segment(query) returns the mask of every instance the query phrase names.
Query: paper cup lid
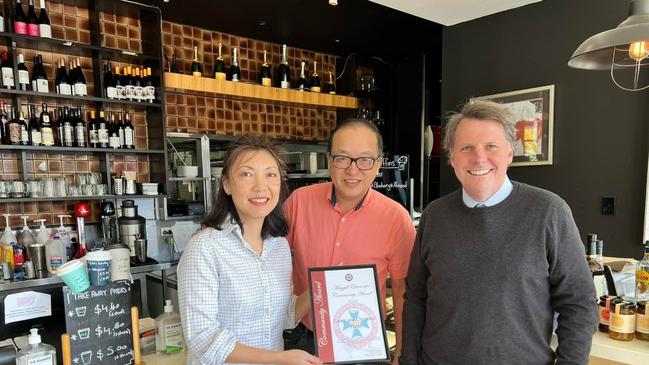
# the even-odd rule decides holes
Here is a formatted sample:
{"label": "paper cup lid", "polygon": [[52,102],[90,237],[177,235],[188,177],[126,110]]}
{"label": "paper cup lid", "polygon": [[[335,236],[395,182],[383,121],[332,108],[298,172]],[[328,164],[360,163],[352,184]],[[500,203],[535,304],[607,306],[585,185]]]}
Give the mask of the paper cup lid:
{"label": "paper cup lid", "polygon": [[102,261],[111,260],[112,256],[109,251],[99,250],[97,251],[92,251],[87,253],[86,256],[86,260],[89,261]]}
{"label": "paper cup lid", "polygon": [[130,250],[129,246],[125,244],[121,243],[113,243],[115,244],[111,244],[106,247],[105,250],[123,249],[127,249]]}
{"label": "paper cup lid", "polygon": [[83,263],[79,260],[74,259],[68,262],[59,267],[57,271],[56,272],[58,276],[63,276],[78,269],[79,268],[83,268]]}

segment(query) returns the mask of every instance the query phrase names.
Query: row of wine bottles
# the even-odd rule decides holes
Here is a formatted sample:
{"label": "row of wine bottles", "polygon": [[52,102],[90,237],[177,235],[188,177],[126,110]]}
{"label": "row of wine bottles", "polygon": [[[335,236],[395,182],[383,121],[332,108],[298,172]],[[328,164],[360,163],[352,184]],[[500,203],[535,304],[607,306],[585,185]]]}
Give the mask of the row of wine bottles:
{"label": "row of wine bottles", "polygon": [[[14,33],[47,38],[52,38],[51,28],[51,24],[45,8],[45,0],[40,0],[40,12],[37,17],[33,0],[29,0],[28,10],[26,15],[20,0],[16,0],[15,9],[12,21]],[[0,12],[0,32],[5,32],[5,24],[4,17]]]}
{"label": "row of wine bottles", "polygon": [[109,62],[104,65],[104,75],[103,80],[106,97],[111,99],[153,103],[155,99],[155,88],[151,68],[149,67],[126,66],[122,68],[123,73],[120,73],[120,67],[115,65],[114,72]]}
{"label": "row of wine bottles", "polygon": [[[51,92],[49,87],[48,76],[43,65],[42,55],[35,55],[31,76],[27,67],[24,61],[24,56],[21,54],[17,55],[18,85],[16,86],[12,59],[7,51],[2,51],[1,56],[2,62],[0,66],[0,70],[2,77],[0,81],[0,87],[8,89],[17,89],[25,91],[33,91],[45,93]],[[87,87],[86,80],[82,71],[79,58],[78,58],[70,63],[70,71],[68,72],[65,66],[65,62],[62,58],[58,63],[59,66],[57,70],[55,82],[55,89],[56,93],[64,95],[70,95],[87,96]]]}
{"label": "row of wine bottles", "polygon": [[[288,89],[293,88],[303,91],[322,92],[332,94],[336,93],[335,79],[330,71],[328,80],[322,85],[320,76],[317,72],[317,62],[313,61],[313,69],[309,79],[307,79],[306,61],[302,61],[299,77],[293,85],[292,83],[287,54],[287,46],[284,44],[282,48],[281,60],[274,83],[270,64],[267,61],[267,51],[264,49],[264,61],[259,72],[258,83],[265,86],[274,86]],[[241,71],[239,65],[239,55],[238,48],[234,47],[232,61],[229,70],[227,70],[222,53],[222,43],[218,43],[218,54],[214,64],[215,79],[229,80],[235,82],[241,81]],[[198,57],[198,51],[196,46],[194,46],[194,57],[191,68],[192,76],[203,77],[202,65]],[[178,73],[175,56],[174,53],[170,66],[169,71]]]}
{"label": "row of wine bottles", "polygon": [[88,124],[84,121],[82,112],[80,107],[65,107],[59,108],[57,113],[58,117],[55,122],[46,105],[42,103],[41,112],[37,113],[35,105],[29,105],[27,119],[22,111],[17,116],[13,107],[0,100],[0,139],[3,144],[16,145],[51,146],[90,148],[135,149],[135,131],[129,113],[111,113],[110,118],[106,119],[105,111],[99,110],[99,118],[94,110],[90,111]]}

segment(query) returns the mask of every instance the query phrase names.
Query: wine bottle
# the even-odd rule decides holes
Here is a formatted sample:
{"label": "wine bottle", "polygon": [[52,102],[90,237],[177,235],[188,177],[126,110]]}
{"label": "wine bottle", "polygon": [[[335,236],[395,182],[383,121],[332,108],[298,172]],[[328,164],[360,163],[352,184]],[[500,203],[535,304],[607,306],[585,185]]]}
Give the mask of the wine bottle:
{"label": "wine bottle", "polygon": [[18,62],[18,77],[19,89],[23,91],[27,91],[29,87],[30,83],[29,78],[29,72],[24,62],[24,58],[23,54],[18,54],[17,60]]}
{"label": "wine bottle", "polygon": [[28,130],[31,143],[34,146],[38,146],[42,145],[41,130],[38,120],[36,116],[35,106],[30,104],[29,111],[30,111],[29,116]]}
{"label": "wine bottle", "polygon": [[75,81],[73,85],[74,89],[74,95],[81,96],[87,96],[87,87],[86,82],[81,65],[79,57],[76,61]]}
{"label": "wine bottle", "polygon": [[306,79],[305,74],[305,68],[306,62],[302,60],[301,65],[301,70],[300,75],[297,81],[297,89],[301,91],[304,91],[307,87]]}
{"label": "wine bottle", "polygon": [[289,89],[291,84],[290,68],[289,68],[287,52],[287,47],[285,43],[282,47],[281,61],[278,69],[277,86],[285,89]]}
{"label": "wine bottle", "polygon": [[5,124],[5,139],[4,144],[19,145],[21,140],[21,128],[20,124],[18,120],[16,120],[13,108],[9,105],[10,106],[6,106],[6,110],[8,110],[7,117],[7,121]]}
{"label": "wine bottle", "polygon": [[16,7],[14,16],[13,21],[14,28],[14,32],[18,34],[27,34],[27,18],[23,10],[22,5],[20,0],[16,0]]}
{"label": "wine bottle", "polygon": [[40,36],[40,29],[39,25],[38,18],[35,11],[34,4],[33,0],[29,0],[28,6],[27,23],[27,34],[31,36],[36,36],[36,37]]}
{"label": "wine bottle", "polygon": [[238,82],[241,81],[241,73],[238,60],[238,48],[236,47],[234,48],[233,49],[233,58],[229,73],[229,80],[234,82]]}
{"label": "wine bottle", "polygon": [[90,118],[88,122],[88,134],[90,147],[94,148],[98,148],[99,147],[99,143],[98,128],[99,130],[98,122],[96,118],[96,114],[94,110],[90,110]]}
{"label": "wine bottle", "polygon": [[120,141],[119,128],[116,121],[116,116],[114,112],[112,115],[111,113],[111,120],[109,124],[109,147],[115,149],[121,148],[120,147]]}
{"label": "wine bottle", "polygon": [[78,108],[74,111],[74,134],[75,146],[78,147],[84,148],[88,146],[88,132],[87,127],[85,122],[82,118],[80,107],[76,107]]}
{"label": "wine bottle", "polygon": [[119,113],[119,115],[118,120],[116,125],[118,133],[119,139],[119,148],[125,148],[125,136],[124,123],[122,115],[122,113]]}
{"label": "wine bottle", "polygon": [[197,46],[194,46],[194,57],[191,68],[192,75],[197,77],[201,77],[202,75],[201,65],[199,61],[198,56]]}
{"label": "wine bottle", "polygon": [[134,85],[134,100],[140,102],[144,101],[143,98],[143,88],[140,69],[139,67],[135,67],[133,71]]}
{"label": "wine bottle", "polygon": [[8,89],[13,89],[15,86],[14,79],[13,64],[12,60],[9,56],[9,54],[6,50],[1,53],[2,63],[0,67],[0,72],[2,76],[2,87]]}
{"label": "wine bottle", "polygon": [[112,68],[110,63],[106,63],[104,66],[104,73],[103,80],[105,87],[106,97],[110,99],[117,99],[117,91],[114,78],[112,72]]}
{"label": "wine bottle", "polygon": [[320,78],[318,74],[317,73],[317,63],[318,62],[314,61],[314,67],[310,82],[310,90],[313,92],[321,92],[320,82]]}
{"label": "wine bottle", "polygon": [[135,131],[130,119],[130,115],[127,111],[127,113],[125,113],[124,132],[124,144],[123,148],[130,149],[134,149],[135,147]]}
{"label": "wine bottle", "polygon": [[40,11],[38,21],[39,26],[40,36],[46,38],[52,38],[51,31],[51,24],[45,8],[45,0],[40,0]]}
{"label": "wine bottle", "polygon": [[218,55],[215,61],[215,78],[219,80],[225,80],[226,78],[226,68],[223,57],[222,56],[222,44],[220,41],[218,44]]}
{"label": "wine bottle", "polygon": [[59,62],[59,66],[57,72],[55,80],[56,90],[57,93],[63,95],[72,95],[72,88],[69,81],[68,73],[66,69],[65,62],[62,58]]}
{"label": "wine bottle", "polygon": [[49,85],[46,72],[43,66],[42,60],[42,56],[40,54],[34,57],[34,66],[32,70],[32,90],[37,92],[48,93],[49,91]]}
{"label": "wine bottle", "polygon": [[0,143],[5,143],[5,126],[8,120],[7,115],[5,111],[5,106],[4,101],[0,100]]}
{"label": "wine bottle", "polygon": [[70,61],[72,62],[69,62],[68,73],[68,82],[70,86],[71,91],[70,95],[74,95],[74,85],[76,78],[76,70],[74,61]]}
{"label": "wine bottle", "polygon": [[169,71],[173,73],[179,73],[179,71],[177,67],[176,56],[175,52],[173,55],[172,53],[172,60],[170,66]]}
{"label": "wine bottle", "polygon": [[133,79],[131,76],[131,66],[126,66],[123,71],[124,71],[124,76],[123,80],[125,80],[125,89],[124,87],[125,95],[125,100],[132,101],[134,101],[134,94],[135,90],[134,88]]}
{"label": "wine bottle", "polygon": [[125,97],[125,91],[124,80],[121,75],[119,66],[115,66],[115,75],[114,82],[115,80],[116,98],[118,100],[123,100]]}
{"label": "wine bottle", "polygon": [[268,51],[264,50],[264,61],[260,70],[260,83],[265,86],[272,86],[271,70],[269,65],[267,62],[267,52]]}
{"label": "wine bottle", "polygon": [[[2,10],[2,7],[0,7],[0,32],[5,32],[5,28],[4,21],[5,23],[4,14]],[[0,133],[2,133],[2,129],[0,125]],[[2,140],[0,136],[0,141]]]}
{"label": "wine bottle", "polygon": [[105,118],[105,114],[103,110],[100,110],[99,115],[97,122],[97,129],[99,145],[100,148],[109,148],[109,137],[108,126],[107,122]]}
{"label": "wine bottle", "polygon": [[54,129],[52,123],[52,118],[48,110],[47,104],[43,103],[42,105],[42,109],[39,120],[39,124],[41,132],[41,142],[43,146],[55,146]]}
{"label": "wine bottle", "polygon": [[336,94],[336,90],[335,81],[334,81],[332,72],[329,72],[329,80],[327,84],[326,82],[325,89],[326,87],[326,92],[329,94],[335,95]]}
{"label": "wine bottle", "polygon": [[67,107],[64,107],[64,119],[63,123],[64,139],[64,146],[69,147],[73,147],[75,144],[75,140],[74,121],[72,115],[72,110]]}
{"label": "wine bottle", "polygon": [[153,103],[155,99],[155,87],[153,81],[152,73],[150,67],[148,67],[147,70],[147,75],[145,83],[145,91],[147,98],[148,103]]}
{"label": "wine bottle", "polygon": [[20,117],[18,121],[20,125],[20,145],[30,145],[29,131],[28,126],[25,120],[24,115],[21,111],[20,113]]}

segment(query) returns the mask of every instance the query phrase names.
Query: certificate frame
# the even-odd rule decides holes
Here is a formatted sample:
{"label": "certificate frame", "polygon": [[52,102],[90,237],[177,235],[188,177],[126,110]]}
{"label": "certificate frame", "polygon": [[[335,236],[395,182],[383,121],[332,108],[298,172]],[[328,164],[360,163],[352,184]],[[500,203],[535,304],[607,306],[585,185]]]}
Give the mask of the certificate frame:
{"label": "certificate frame", "polygon": [[391,362],[384,318],[384,313],[378,281],[376,265],[358,265],[308,268],[309,287],[312,309],[314,344],[316,354],[325,364],[351,364],[385,362]]}

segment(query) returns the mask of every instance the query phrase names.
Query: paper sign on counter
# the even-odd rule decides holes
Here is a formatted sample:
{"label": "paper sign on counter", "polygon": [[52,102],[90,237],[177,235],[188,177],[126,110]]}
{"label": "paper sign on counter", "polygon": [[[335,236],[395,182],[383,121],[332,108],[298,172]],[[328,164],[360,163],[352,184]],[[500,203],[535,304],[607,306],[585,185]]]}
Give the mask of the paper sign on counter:
{"label": "paper sign on counter", "polygon": [[5,314],[5,324],[31,319],[48,316],[52,316],[51,301],[51,295],[32,291],[30,291],[7,295],[4,300]]}

